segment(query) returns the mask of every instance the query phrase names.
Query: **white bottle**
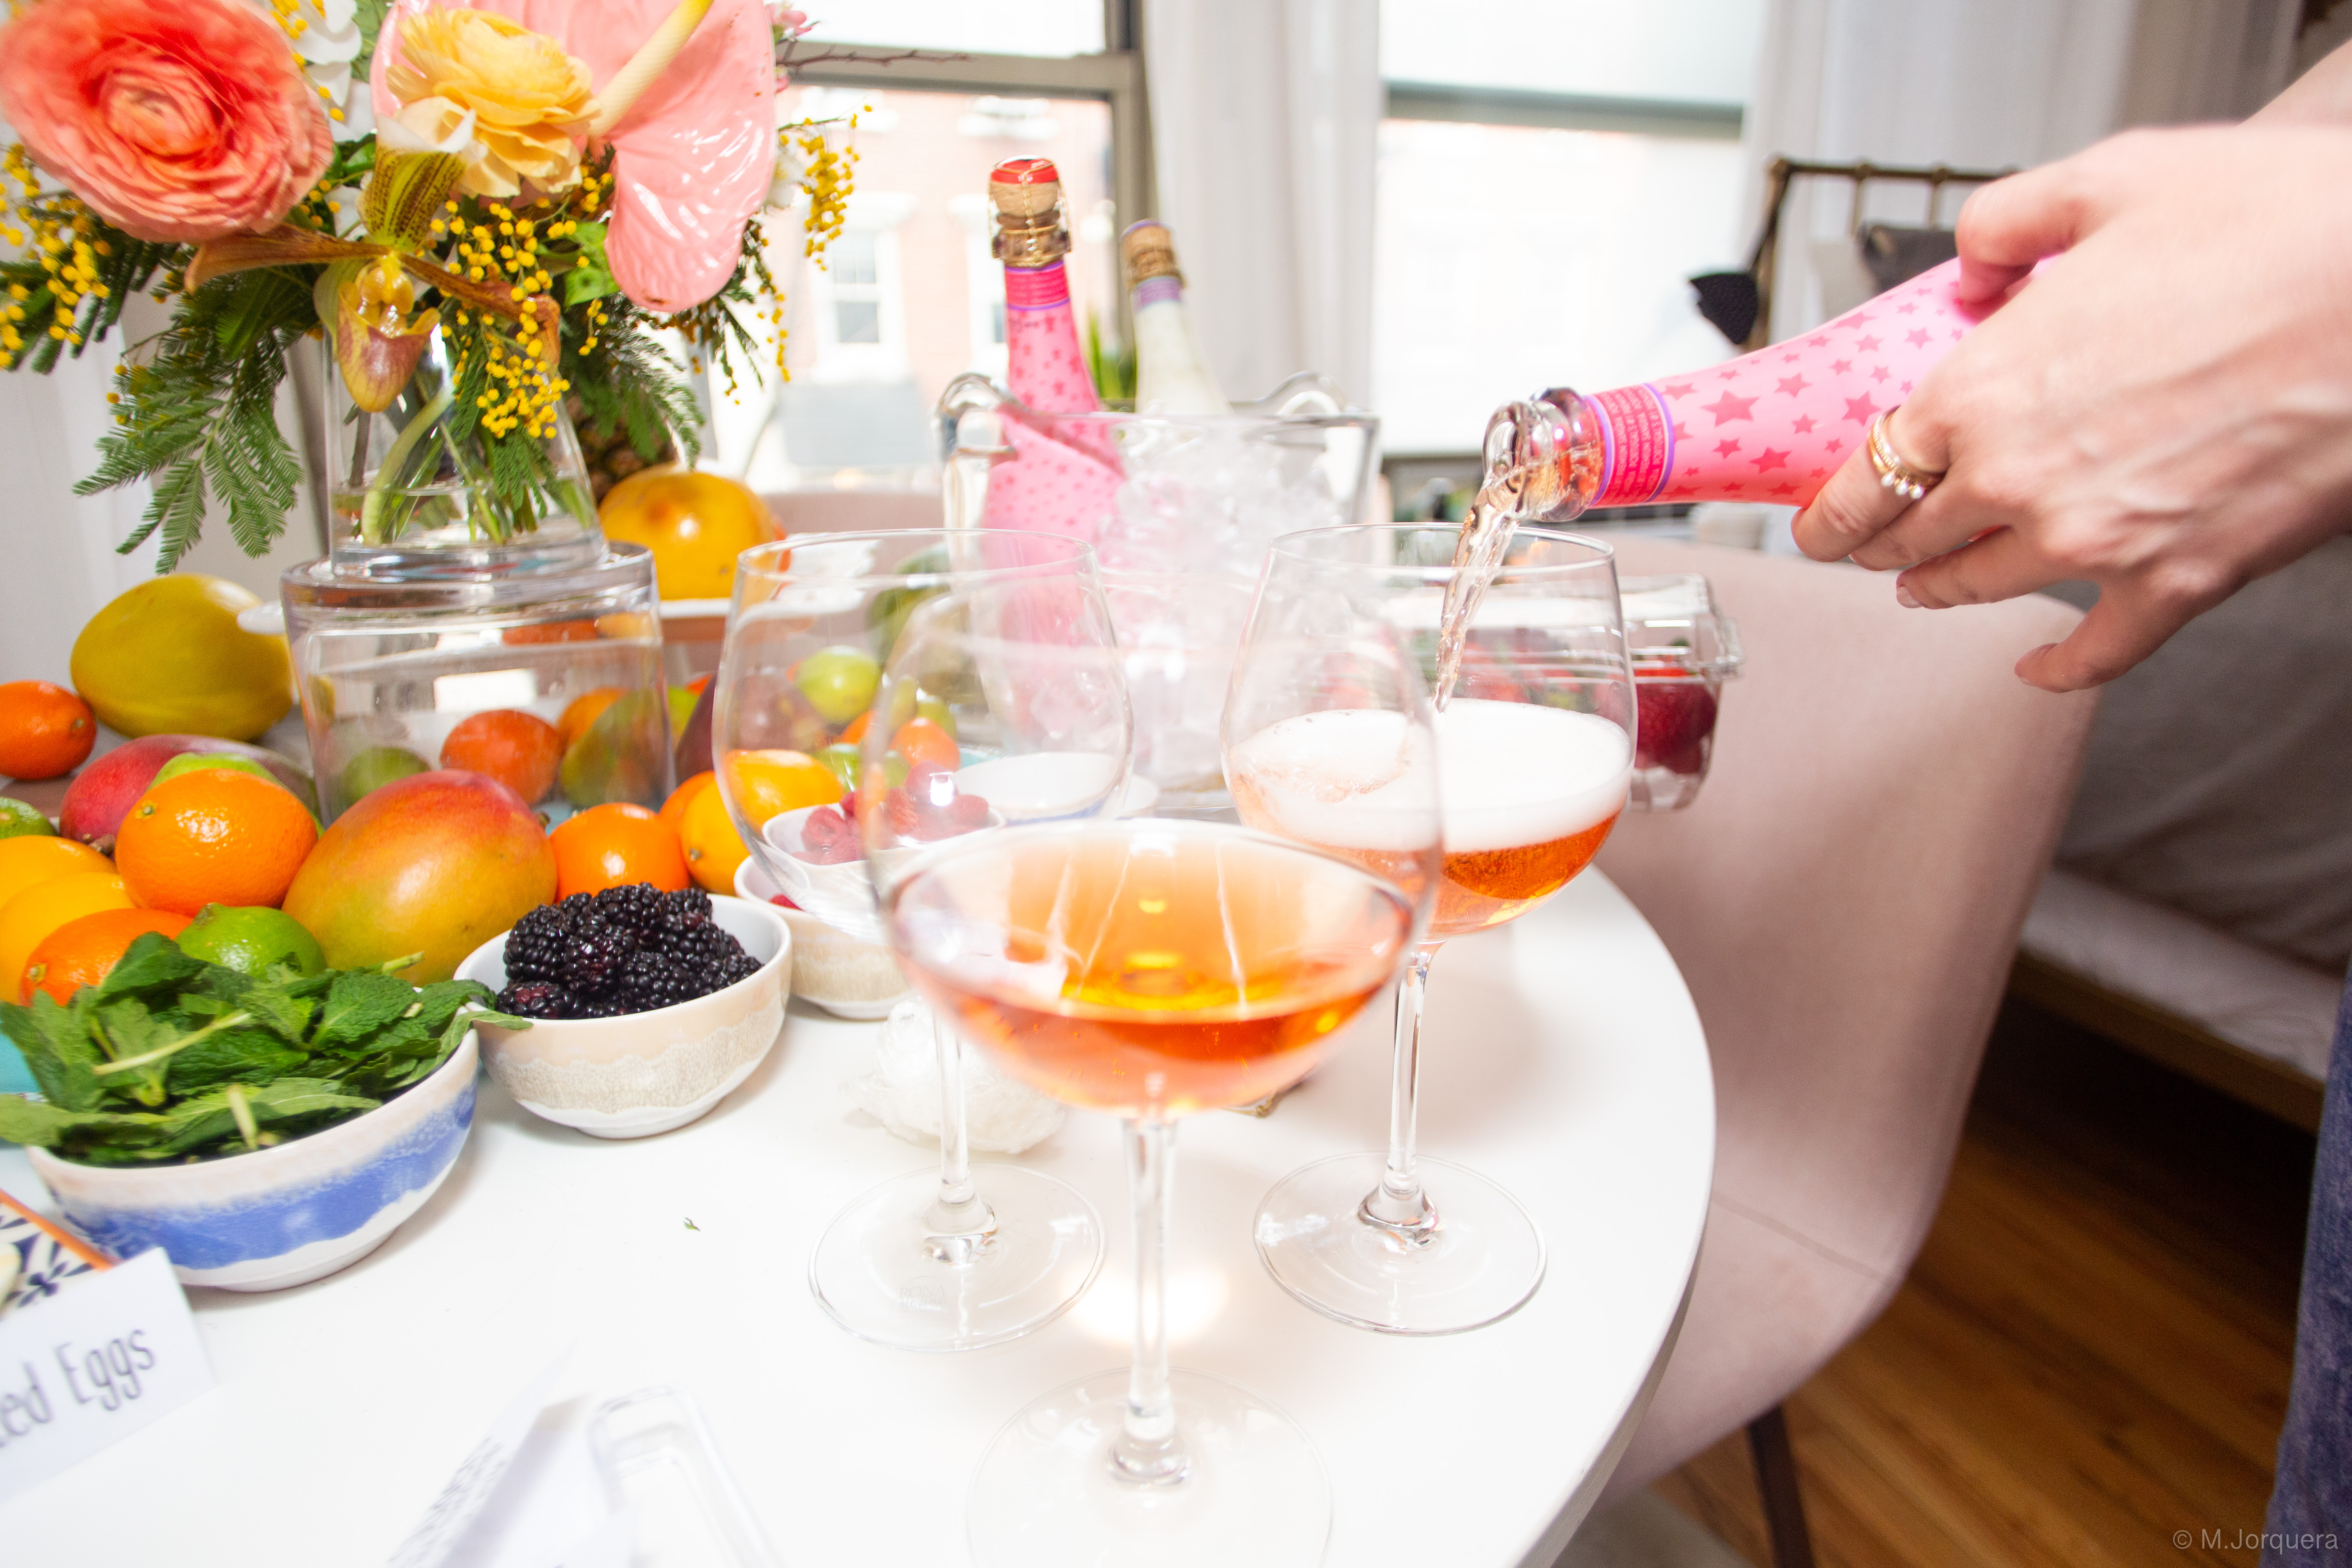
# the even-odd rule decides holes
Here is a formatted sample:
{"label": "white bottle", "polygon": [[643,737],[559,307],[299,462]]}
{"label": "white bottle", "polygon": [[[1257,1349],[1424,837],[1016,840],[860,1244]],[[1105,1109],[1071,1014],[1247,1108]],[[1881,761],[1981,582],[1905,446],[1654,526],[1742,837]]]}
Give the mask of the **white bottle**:
{"label": "white bottle", "polygon": [[1136,405],[1139,413],[1180,416],[1224,415],[1231,407],[1207,366],[1184,303],[1182,281],[1167,226],[1149,218],[1130,226],[1121,237],[1121,251],[1130,289],[1137,365]]}

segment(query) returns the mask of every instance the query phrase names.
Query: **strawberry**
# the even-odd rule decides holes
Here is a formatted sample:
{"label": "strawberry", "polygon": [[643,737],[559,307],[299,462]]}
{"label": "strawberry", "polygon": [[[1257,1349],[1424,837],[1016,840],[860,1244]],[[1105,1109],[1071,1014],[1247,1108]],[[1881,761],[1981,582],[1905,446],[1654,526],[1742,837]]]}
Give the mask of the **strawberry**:
{"label": "strawberry", "polygon": [[1679,774],[1697,773],[1704,766],[1706,740],[1711,734],[1717,716],[1717,698],[1704,681],[1694,679],[1637,679],[1638,726],[1637,767],[1663,766]]}

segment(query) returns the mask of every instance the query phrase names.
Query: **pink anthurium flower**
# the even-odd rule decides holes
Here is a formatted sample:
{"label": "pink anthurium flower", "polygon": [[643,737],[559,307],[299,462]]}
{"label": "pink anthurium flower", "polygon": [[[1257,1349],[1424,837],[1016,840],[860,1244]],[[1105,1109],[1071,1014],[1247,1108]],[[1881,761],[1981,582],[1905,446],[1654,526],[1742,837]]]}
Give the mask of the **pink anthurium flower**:
{"label": "pink anthurium flower", "polygon": [[[734,273],[746,222],[758,209],[771,181],[777,152],[773,109],[773,35],[768,12],[759,0],[715,0],[670,64],[602,136],[614,149],[615,184],[604,253],[622,291],[646,310],[667,313],[688,310],[715,295]],[[551,38],[586,65],[600,96],[677,8],[677,0],[439,0],[489,11]],[[373,107],[380,124],[401,108],[385,78],[400,51],[400,19],[434,7],[436,0],[397,0],[380,32],[371,70]]]}

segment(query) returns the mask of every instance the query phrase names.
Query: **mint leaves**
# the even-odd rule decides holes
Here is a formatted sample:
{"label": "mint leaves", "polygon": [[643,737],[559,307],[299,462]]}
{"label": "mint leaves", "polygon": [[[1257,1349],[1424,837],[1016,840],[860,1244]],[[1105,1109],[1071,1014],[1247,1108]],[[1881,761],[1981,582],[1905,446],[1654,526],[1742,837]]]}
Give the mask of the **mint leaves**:
{"label": "mint leaves", "polygon": [[329,972],[307,978],[278,966],[260,978],[191,958],[168,939],[153,932],[138,938],[100,986],[82,989],[64,1006],[40,993],[29,1006],[0,1003],[0,1026],[20,1048],[42,1096],[0,1095],[0,1141],[48,1147],[67,1159],[99,1165],[133,1165],[230,1154],[301,1136],[373,1108],[431,1075],[455,1051],[476,1017],[519,1028],[530,1023],[488,1010],[493,993],[477,982],[444,981],[418,988],[379,970]]}

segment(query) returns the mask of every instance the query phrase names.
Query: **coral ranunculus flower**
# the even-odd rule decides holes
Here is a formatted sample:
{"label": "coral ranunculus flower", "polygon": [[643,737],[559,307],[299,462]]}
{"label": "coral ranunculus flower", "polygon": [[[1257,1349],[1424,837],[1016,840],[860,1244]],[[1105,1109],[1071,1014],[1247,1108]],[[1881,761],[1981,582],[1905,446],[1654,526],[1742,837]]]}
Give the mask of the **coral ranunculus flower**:
{"label": "coral ranunculus flower", "polygon": [[276,224],[317,181],[332,153],[331,126],[282,30],[235,0],[45,0],[23,8],[0,32],[0,111],[35,159],[108,221],[136,238],[193,244]]}
{"label": "coral ranunculus flower", "polygon": [[577,182],[582,141],[597,109],[588,68],[554,40],[489,11],[449,7],[403,16],[397,21],[401,59],[386,71],[387,84],[401,102],[397,121],[428,142],[438,142],[458,125],[468,110],[475,115],[474,137],[486,151],[470,161],[458,188],[479,196],[511,198],[527,181],[540,195],[565,189]]}

